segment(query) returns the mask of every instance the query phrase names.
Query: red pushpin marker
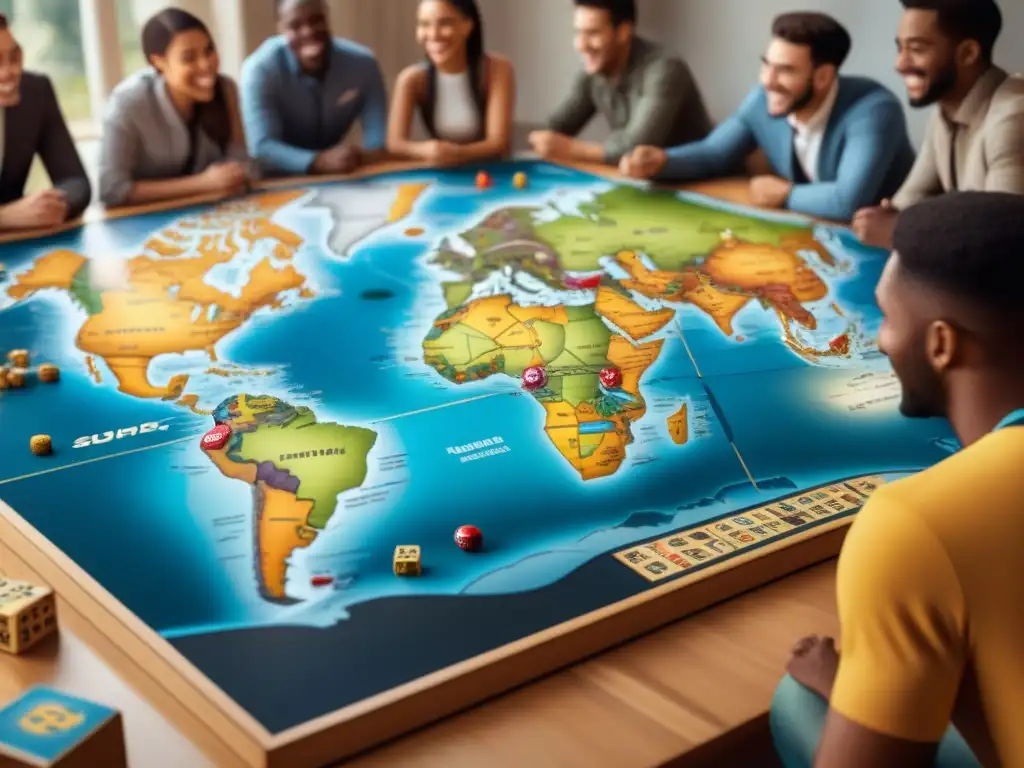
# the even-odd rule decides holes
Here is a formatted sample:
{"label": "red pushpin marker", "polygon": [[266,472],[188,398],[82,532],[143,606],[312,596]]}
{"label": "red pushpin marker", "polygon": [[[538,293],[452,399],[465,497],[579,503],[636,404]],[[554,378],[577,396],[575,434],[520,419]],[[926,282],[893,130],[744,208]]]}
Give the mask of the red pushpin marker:
{"label": "red pushpin marker", "polygon": [[223,448],[231,438],[232,432],[231,427],[225,424],[220,424],[212,429],[203,436],[201,440],[201,445],[202,449],[207,451],[214,450],[219,450]]}

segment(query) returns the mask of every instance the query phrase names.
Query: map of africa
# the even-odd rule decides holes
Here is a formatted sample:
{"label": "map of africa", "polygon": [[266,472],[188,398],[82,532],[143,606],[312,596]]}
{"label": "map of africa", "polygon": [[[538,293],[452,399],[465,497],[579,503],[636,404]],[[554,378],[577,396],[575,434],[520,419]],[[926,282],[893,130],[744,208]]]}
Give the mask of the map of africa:
{"label": "map of africa", "polygon": [[[842,285],[857,285],[858,271],[834,233],[793,218],[759,216],[691,196],[606,181],[534,165],[529,190],[478,192],[470,184],[415,172],[339,185],[264,192],[208,208],[137,222],[106,251],[95,247],[51,247],[9,262],[0,287],[0,339],[9,333],[3,319],[41,301],[56,308],[72,336],[63,367],[82,371],[83,384],[66,383],[79,397],[72,433],[55,435],[58,465],[141,447],[183,452],[213,420],[233,427],[229,445],[187,460],[168,458],[190,487],[235,500],[229,486],[248,489],[250,515],[220,513],[193,511],[224,570],[244,561],[266,605],[297,606],[313,596],[303,579],[319,569],[332,571],[349,591],[338,607],[382,589],[402,589],[366,573],[366,542],[384,541],[386,525],[420,525],[451,492],[441,479],[455,465],[510,490],[519,476],[554,510],[600,496],[606,504],[600,521],[566,517],[564,535],[579,538],[614,527],[651,461],[676,465],[676,451],[699,450],[721,469],[715,487],[748,487],[751,494],[773,482],[743,462],[709,381],[720,379],[726,393],[739,373],[822,370],[817,382],[842,378],[840,398],[863,391],[857,408],[892,402],[895,392],[872,341],[877,321],[866,300]],[[538,546],[535,541],[485,572],[439,566],[433,589],[502,589],[504,573]],[[270,615],[242,595],[237,606],[201,621],[243,622]],[[94,429],[102,414],[127,412],[143,414],[135,423]],[[546,369],[545,386],[526,392],[519,379],[533,365]],[[184,629],[201,620],[184,610],[157,623]],[[598,374],[609,365],[621,372],[621,383],[609,389]],[[110,397],[84,409],[86,386]],[[40,337],[35,356],[51,357],[55,345]],[[572,566],[567,562],[531,579],[550,580]],[[659,513],[669,526],[685,507]],[[413,482],[433,484],[411,496]],[[627,541],[629,530],[602,539]]]}

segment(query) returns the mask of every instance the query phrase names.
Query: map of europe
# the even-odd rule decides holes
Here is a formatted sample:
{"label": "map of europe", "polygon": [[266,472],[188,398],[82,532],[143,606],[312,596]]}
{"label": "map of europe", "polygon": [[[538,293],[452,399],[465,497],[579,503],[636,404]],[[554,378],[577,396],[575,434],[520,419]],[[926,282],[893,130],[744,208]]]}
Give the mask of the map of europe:
{"label": "map of europe", "polygon": [[[544,436],[579,483],[590,483],[619,474],[650,408],[644,382],[684,311],[698,311],[725,341],[745,343],[734,322],[751,305],[774,320],[778,341],[806,365],[827,365],[871,353],[869,334],[833,295],[825,272],[835,276],[845,268],[806,222],[755,217],[662,190],[606,184],[571,205],[552,193],[523,202],[501,200],[463,226],[455,219],[450,229],[416,213],[434,192],[430,178],[382,179],[354,189],[342,185],[263,192],[183,216],[146,238],[113,270],[98,255],[56,248],[12,269],[0,287],[0,311],[42,296],[62,296],[73,302],[82,319],[73,341],[95,386],[113,386],[127,399],[159,401],[233,427],[233,437],[223,451],[208,451],[207,459],[225,479],[252,487],[257,583],[263,599],[288,603],[288,564],[329,527],[343,495],[366,484],[369,456],[380,443],[375,425],[337,423],[294,401],[283,391],[240,391],[223,398],[223,382],[262,375],[223,358],[220,350],[235,339],[326,298],[319,285],[296,264],[297,255],[311,245],[294,212],[330,216],[323,251],[333,262],[350,263],[378,236],[421,244],[421,263],[431,276],[426,286],[447,308],[414,324],[418,371],[429,383],[471,397],[474,387],[503,377],[516,385],[526,369],[541,365],[548,375],[544,386],[528,393],[542,413]],[[663,421],[674,445],[685,445],[696,433],[696,414],[682,401]],[[345,335],[361,333],[359,314],[340,319],[335,330],[307,329],[325,335],[324,354],[346,356]],[[204,354],[208,362],[201,374],[173,370],[175,359]],[[621,383],[609,389],[599,375],[609,365],[621,372]],[[122,436],[105,432],[75,446],[99,445]]]}

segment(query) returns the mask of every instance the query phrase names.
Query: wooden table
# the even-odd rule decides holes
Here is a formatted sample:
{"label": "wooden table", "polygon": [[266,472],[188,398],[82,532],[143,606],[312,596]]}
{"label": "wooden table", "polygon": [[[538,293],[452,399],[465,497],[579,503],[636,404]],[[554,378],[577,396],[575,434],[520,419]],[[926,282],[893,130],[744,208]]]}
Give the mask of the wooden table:
{"label": "wooden table", "polygon": [[[836,632],[833,560],[706,610],[649,635],[554,674],[352,760],[355,766],[445,766],[612,766],[624,768],[673,764],[698,765],[737,764],[745,741],[763,751],[766,715],[775,684],[782,674],[793,641],[804,634]],[[237,760],[212,731],[136,666],[83,618],[62,605],[61,634],[24,658],[5,659],[0,669],[0,701],[11,699],[33,683],[44,683],[119,709],[123,713],[131,765],[147,768],[234,766]],[[737,203],[749,203],[746,179],[732,179],[689,186],[689,190]],[[0,567],[8,576],[35,578],[16,554],[0,546]],[[116,212],[114,216],[133,215],[170,206],[150,206]],[[87,214],[86,221],[110,215],[94,209]],[[175,207],[207,201],[197,198],[178,202]],[[586,167],[581,169],[605,174],[607,169]]]}

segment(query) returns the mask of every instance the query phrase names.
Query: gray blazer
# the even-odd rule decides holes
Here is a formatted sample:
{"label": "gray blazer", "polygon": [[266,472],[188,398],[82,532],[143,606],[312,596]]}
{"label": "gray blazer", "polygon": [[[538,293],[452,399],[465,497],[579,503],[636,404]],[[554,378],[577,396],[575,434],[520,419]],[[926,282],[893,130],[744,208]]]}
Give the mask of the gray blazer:
{"label": "gray blazer", "polygon": [[[198,131],[193,164],[188,168],[183,167],[189,158],[190,142],[188,126],[171,101],[163,79],[154,69],[146,68],[130,76],[116,86],[108,99],[105,112],[99,164],[99,196],[105,206],[116,206],[124,204],[135,181],[173,178],[201,172],[214,163],[228,160],[249,161],[244,143],[229,145],[224,151],[202,131]],[[231,79],[221,75],[232,103],[238,108],[237,87]]]}
{"label": "gray blazer", "polygon": [[91,186],[61,111],[51,81],[45,75],[28,72],[22,74],[20,103],[4,110],[2,169],[0,173],[0,204],[7,204],[24,197],[24,190],[35,155],[39,155],[55,188],[63,191],[69,207],[68,218],[76,218],[85,210],[91,199]]}

